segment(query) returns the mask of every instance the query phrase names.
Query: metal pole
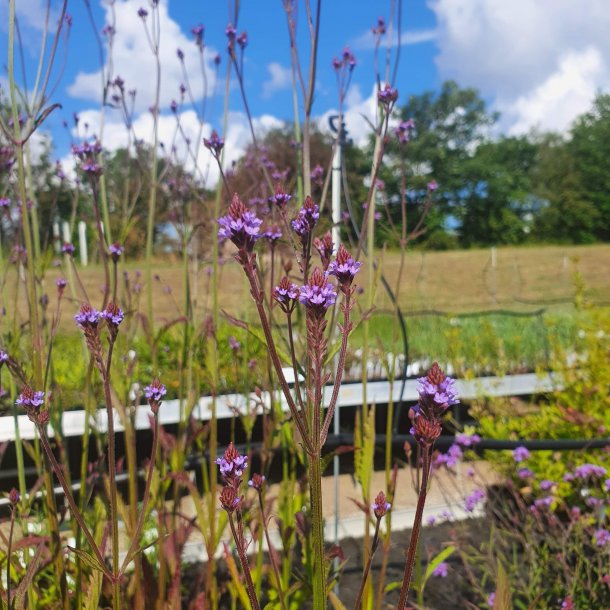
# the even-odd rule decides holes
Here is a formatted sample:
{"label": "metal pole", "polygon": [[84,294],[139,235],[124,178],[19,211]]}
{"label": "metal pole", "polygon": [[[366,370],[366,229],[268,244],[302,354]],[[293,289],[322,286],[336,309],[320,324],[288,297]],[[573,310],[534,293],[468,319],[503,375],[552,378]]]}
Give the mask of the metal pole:
{"label": "metal pole", "polygon": [[[340,239],[341,207],[341,186],[342,144],[344,136],[342,124],[339,117],[336,143],[332,166],[332,239],[336,253],[339,247]],[[339,481],[340,469],[339,458],[336,454],[333,459],[334,493],[334,538],[336,544],[339,540]],[[333,430],[334,434],[340,434],[340,405],[338,400],[334,415]],[[338,564],[338,558],[335,558],[335,563]]]}

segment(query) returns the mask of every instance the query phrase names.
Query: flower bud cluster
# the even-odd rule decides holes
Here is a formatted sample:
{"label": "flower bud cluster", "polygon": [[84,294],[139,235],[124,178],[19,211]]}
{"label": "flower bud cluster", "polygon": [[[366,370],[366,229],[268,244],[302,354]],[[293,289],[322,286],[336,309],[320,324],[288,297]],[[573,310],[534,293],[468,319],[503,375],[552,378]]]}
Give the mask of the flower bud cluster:
{"label": "flower bud cluster", "polygon": [[248,465],[248,460],[247,456],[242,456],[231,442],[221,458],[217,458],[216,463],[219,467],[220,473],[226,484],[220,495],[220,500],[221,506],[231,514],[239,505],[242,499],[239,495],[239,491],[242,481],[242,477],[247,469]]}
{"label": "flower bud cluster", "polygon": [[31,421],[37,424],[43,425],[47,423],[49,418],[48,411],[44,409],[45,396],[45,392],[41,391],[34,391],[31,387],[27,385],[23,387],[22,391],[16,401],[16,405],[23,408]]}
{"label": "flower bud cluster", "polygon": [[376,518],[380,519],[387,514],[387,513],[391,508],[391,504],[387,500],[385,495],[383,491],[380,491],[371,505],[371,509]]}
{"label": "flower bud cluster", "polygon": [[144,388],[144,394],[155,416],[158,412],[161,402],[167,391],[165,385],[157,378],[155,378],[152,383]]}
{"label": "flower bud cluster", "polygon": [[418,404],[411,411],[412,424],[411,433],[421,445],[431,446],[441,434],[442,426],[441,417],[449,407],[458,403],[455,381],[445,375],[436,362],[435,362],[426,376],[418,379],[419,387],[419,397]]}

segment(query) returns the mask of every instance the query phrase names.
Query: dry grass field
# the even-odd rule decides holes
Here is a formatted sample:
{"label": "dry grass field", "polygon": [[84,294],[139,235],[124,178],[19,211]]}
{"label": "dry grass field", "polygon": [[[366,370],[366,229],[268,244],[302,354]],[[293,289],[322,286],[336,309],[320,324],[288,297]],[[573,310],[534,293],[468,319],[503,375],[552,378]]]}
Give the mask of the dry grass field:
{"label": "dry grass field", "polygon": [[[523,311],[573,298],[575,291],[575,273],[580,274],[588,298],[594,302],[610,303],[610,245],[587,246],[544,246],[497,248],[495,257],[497,263],[493,268],[491,249],[441,252],[411,252],[406,255],[403,276],[399,291],[399,302],[407,312],[436,309],[456,313],[496,309]],[[180,261],[169,256],[155,260],[154,303],[155,317],[159,322],[174,319],[183,313],[184,286],[183,271]],[[245,278],[228,251],[226,261],[221,268],[219,303],[222,308],[236,315],[247,315],[251,308]],[[4,320],[11,319],[16,308],[22,322],[27,316],[24,289],[12,264],[3,271],[2,304],[8,314]],[[211,305],[209,267],[205,261],[190,273],[191,287],[196,303],[196,316],[199,321]],[[100,265],[78,269],[88,297],[94,306],[99,297],[104,279]],[[383,273],[392,287],[396,287],[401,255],[395,252],[378,253]],[[128,261],[119,265],[119,290],[123,292],[124,272],[128,273],[132,284],[137,281],[145,284],[144,262]],[[55,279],[65,273],[51,266],[46,276],[44,288],[54,302]],[[376,297],[377,309],[388,309],[390,302],[384,290],[378,285]],[[82,291],[75,281],[66,293],[67,298],[83,299]],[[63,325],[70,323],[71,305],[64,304]],[[141,308],[145,309],[146,289],[144,285],[140,296]],[[364,289],[368,290],[365,274],[357,279]],[[141,278],[135,279],[137,270],[142,272]]]}

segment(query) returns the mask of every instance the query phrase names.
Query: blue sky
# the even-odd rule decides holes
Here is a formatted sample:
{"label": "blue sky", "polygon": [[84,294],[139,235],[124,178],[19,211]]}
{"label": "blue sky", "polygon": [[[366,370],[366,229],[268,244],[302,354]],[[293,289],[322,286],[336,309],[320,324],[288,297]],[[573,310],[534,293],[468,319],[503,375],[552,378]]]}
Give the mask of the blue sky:
{"label": "blue sky", "polygon": [[[402,45],[396,84],[400,95],[399,104],[415,93],[438,88],[444,79],[453,78],[462,85],[478,87],[492,109],[502,112],[500,130],[517,135],[535,129],[565,129],[576,115],[588,108],[597,90],[608,90],[610,71],[610,9],[604,0],[435,0],[403,0]],[[162,78],[161,93],[161,138],[170,140],[177,124],[168,107],[172,99],[179,99],[178,86],[185,80],[175,51],[179,46],[183,51],[198,110],[202,104],[202,79],[191,27],[204,24],[208,81],[214,81],[213,56],[221,54],[221,82],[215,95],[209,86],[202,134],[222,126],[224,71],[227,62],[225,28],[230,19],[228,4],[185,0],[160,0]],[[380,15],[389,20],[390,3],[364,0],[329,0],[323,2],[314,114],[324,126],[326,115],[337,109],[337,86],[331,62],[347,44],[358,59],[346,105],[348,129],[358,143],[367,138],[368,126],[362,115],[371,117],[374,112],[374,56],[370,31]],[[282,2],[243,0],[237,30],[247,30],[249,41],[244,58],[245,81],[251,111],[260,132],[293,118],[288,32]],[[64,106],[44,126],[53,139],[58,157],[65,157],[71,135],[61,126],[76,111],[94,134],[99,130],[101,89],[100,59],[93,28],[82,0],[70,0],[67,5],[72,21],[65,68],[51,100]],[[154,65],[137,9],[149,8],[148,1],[116,0],[112,8],[108,2],[91,1],[96,32],[116,15],[116,32],[112,57],[114,75],[125,79],[125,89],[137,89],[134,125],[138,138],[149,138],[151,119],[147,109],[154,101]],[[16,0],[30,87],[41,42],[46,0]],[[238,86],[233,79],[230,100],[229,158],[238,157],[249,137]],[[125,144],[125,131],[118,113],[108,109],[104,118],[104,145],[111,149]],[[197,113],[185,106],[178,111],[187,137],[199,136]],[[305,68],[309,58],[304,4],[298,3],[300,47]],[[6,1],[0,9],[0,51],[6,58],[7,40]],[[104,61],[108,69],[109,50],[103,49]],[[52,0],[54,10],[61,4]]]}

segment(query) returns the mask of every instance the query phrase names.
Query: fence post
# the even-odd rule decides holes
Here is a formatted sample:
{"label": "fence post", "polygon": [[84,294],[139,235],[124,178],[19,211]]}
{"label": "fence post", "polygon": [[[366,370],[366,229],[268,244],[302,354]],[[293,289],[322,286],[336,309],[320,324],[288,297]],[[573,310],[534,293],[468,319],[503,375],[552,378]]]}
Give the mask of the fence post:
{"label": "fence post", "polygon": [[78,221],[79,246],[80,262],[83,267],[87,266],[88,262],[87,240],[86,237],[86,223],[83,221]]}

